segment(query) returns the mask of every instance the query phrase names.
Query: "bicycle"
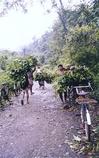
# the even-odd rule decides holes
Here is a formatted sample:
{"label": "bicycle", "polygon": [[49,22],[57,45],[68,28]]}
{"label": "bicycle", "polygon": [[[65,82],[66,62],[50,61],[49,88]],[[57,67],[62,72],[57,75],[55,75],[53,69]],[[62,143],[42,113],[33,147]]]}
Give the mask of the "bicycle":
{"label": "bicycle", "polygon": [[89,105],[94,104],[98,103],[97,102],[96,100],[90,98],[89,95],[93,89],[92,88],[90,84],[87,86],[78,86],[74,87],[76,90],[76,92],[78,96],[75,101],[81,106],[80,114],[81,116],[81,120],[83,127],[86,137],[89,142],[91,141],[91,116],[89,110]]}
{"label": "bicycle", "polygon": [[81,107],[80,112],[81,120],[83,127],[83,128],[85,132],[86,137],[88,141],[91,141],[91,118],[89,110],[89,105],[92,104],[96,104],[97,102],[96,100],[92,99],[91,100],[89,96],[90,94],[93,90],[90,83],[87,84],[89,85],[83,86],[74,86],[68,87],[67,92],[68,99],[69,103],[69,106],[73,106],[79,104]]}

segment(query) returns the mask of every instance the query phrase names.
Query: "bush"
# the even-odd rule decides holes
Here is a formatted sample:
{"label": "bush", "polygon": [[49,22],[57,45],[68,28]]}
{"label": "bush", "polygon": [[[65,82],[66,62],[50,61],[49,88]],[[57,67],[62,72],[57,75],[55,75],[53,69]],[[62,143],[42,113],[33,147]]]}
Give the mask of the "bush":
{"label": "bush", "polygon": [[9,77],[8,72],[1,72],[0,75],[0,85],[4,84],[4,83],[8,84],[10,88],[12,88],[14,84],[14,81]]}
{"label": "bush", "polygon": [[98,101],[99,101],[99,75],[98,73],[95,77],[94,75],[94,90],[93,94],[92,94],[94,98]]}

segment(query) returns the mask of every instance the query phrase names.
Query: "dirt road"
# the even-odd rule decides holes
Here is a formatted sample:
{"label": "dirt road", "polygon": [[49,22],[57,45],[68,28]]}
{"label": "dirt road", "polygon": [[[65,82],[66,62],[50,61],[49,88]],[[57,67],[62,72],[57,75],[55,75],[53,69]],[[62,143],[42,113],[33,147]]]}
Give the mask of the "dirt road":
{"label": "dirt road", "polygon": [[34,88],[34,92],[36,92],[31,96],[30,97],[30,103],[29,105],[25,104],[23,107],[20,103],[21,96],[18,97],[13,99],[13,105],[9,106],[4,110],[6,111],[0,112],[0,158],[87,158],[83,155],[81,155],[77,153],[77,152],[73,150],[72,145],[73,135],[76,135],[79,127],[79,123],[77,124],[79,118],[76,118],[74,112],[66,111],[68,110],[63,110],[63,108],[58,98],[56,98],[51,85],[46,85],[46,89],[44,90],[39,90],[38,86],[35,82]]}

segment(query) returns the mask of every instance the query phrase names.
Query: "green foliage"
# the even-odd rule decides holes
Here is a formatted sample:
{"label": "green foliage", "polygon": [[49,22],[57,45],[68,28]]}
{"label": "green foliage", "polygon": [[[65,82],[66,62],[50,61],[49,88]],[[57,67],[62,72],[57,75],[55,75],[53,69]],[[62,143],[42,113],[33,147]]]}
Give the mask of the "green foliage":
{"label": "green foliage", "polygon": [[[9,99],[9,96],[11,92],[12,90],[13,92],[14,82],[13,81],[9,76],[7,72],[0,72],[0,108],[4,108],[2,107],[6,105],[6,101],[10,100]],[[6,93],[4,92],[6,91],[1,91],[2,87],[2,85],[3,85],[6,84],[7,85],[9,90],[7,95]]]}
{"label": "green foliage", "polygon": [[36,73],[35,80],[36,81],[45,81],[45,74],[43,73],[38,73],[37,75]]}
{"label": "green foliage", "polygon": [[46,81],[47,83],[51,83],[53,79],[53,78],[50,74],[44,72],[36,74],[35,79],[35,81]]}
{"label": "green foliage", "polygon": [[70,86],[86,85],[87,85],[89,81],[90,82],[93,84],[93,74],[88,70],[90,69],[80,67],[79,68],[74,70],[74,71],[69,72],[62,76],[56,78],[54,84],[55,89],[59,92],[67,91],[66,90],[69,85]]}
{"label": "green foliage", "polygon": [[[10,63],[5,65],[5,71],[0,72],[0,85],[2,88],[2,85],[7,85],[9,89],[9,93],[10,92],[14,90],[14,85],[15,83],[19,83],[22,87],[26,81],[25,77],[26,73],[37,65],[37,59],[31,56],[28,57],[24,58],[19,58],[13,59]],[[3,100],[2,98],[0,95],[0,104],[4,104],[2,103],[4,100],[5,99],[9,97],[10,96],[5,96],[5,98],[3,96]]]}
{"label": "green foliage", "polygon": [[[67,75],[64,76],[56,77],[54,81],[53,86],[54,87],[56,92],[62,92],[66,91],[68,85],[67,85],[69,80],[69,76]],[[66,81],[67,79],[67,83]]]}
{"label": "green foliage", "polygon": [[14,83],[14,81],[9,77],[8,72],[0,72],[0,85],[4,84],[5,83],[6,83],[10,86],[8,87],[12,87]]}
{"label": "green foliage", "polygon": [[42,69],[43,72],[47,75],[46,78],[46,82],[48,83],[52,83],[55,77],[55,71],[56,71],[55,67],[52,66],[54,65],[50,65],[48,64],[49,65],[44,65]]}
{"label": "green foliage", "polygon": [[95,77],[94,75],[94,78],[95,88],[99,88],[99,75],[98,73]]}
{"label": "green foliage", "polygon": [[23,82],[25,80],[25,76],[27,72],[37,65],[37,59],[33,57],[29,56],[31,57],[23,58],[18,58],[14,60],[8,65],[8,69],[10,76],[14,81],[19,82],[17,81]]}
{"label": "green foliage", "polygon": [[99,30],[95,27],[97,26],[81,26],[83,27],[78,28],[80,27],[74,28],[76,29],[70,32],[72,32],[71,45],[70,45],[72,48],[71,55],[72,59],[76,62],[75,63],[82,65],[85,65],[91,69],[93,69],[93,66],[94,68],[97,63],[98,65],[99,59],[99,49],[98,45],[99,39]]}
{"label": "green foliage", "polygon": [[93,97],[97,100],[99,101],[99,75],[98,73],[95,77],[94,75],[94,88]]}

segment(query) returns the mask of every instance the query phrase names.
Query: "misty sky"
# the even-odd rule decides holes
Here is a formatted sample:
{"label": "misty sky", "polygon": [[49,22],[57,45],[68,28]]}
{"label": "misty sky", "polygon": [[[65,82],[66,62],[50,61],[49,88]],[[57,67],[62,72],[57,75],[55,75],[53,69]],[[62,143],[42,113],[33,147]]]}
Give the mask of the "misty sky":
{"label": "misty sky", "polygon": [[[51,29],[52,26],[54,22],[57,18],[57,16],[55,12],[53,12],[49,14],[47,14],[45,10],[41,6],[40,4],[36,2],[33,6],[33,7],[30,8],[28,12],[24,14],[22,11],[17,11],[13,10],[9,11],[9,13],[3,17],[0,17],[0,49],[5,49],[16,50],[24,46],[29,44],[34,36],[37,38],[38,38],[48,30]],[[77,4],[81,1],[79,0],[69,0],[70,2],[72,1],[71,5]],[[66,3],[66,0],[65,1]]]}

